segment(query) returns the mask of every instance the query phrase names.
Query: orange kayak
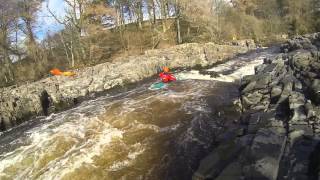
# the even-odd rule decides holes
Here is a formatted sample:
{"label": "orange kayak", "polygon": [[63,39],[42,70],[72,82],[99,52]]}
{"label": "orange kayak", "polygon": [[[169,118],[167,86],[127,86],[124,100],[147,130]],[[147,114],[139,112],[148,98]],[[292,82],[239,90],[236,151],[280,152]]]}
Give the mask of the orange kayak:
{"label": "orange kayak", "polygon": [[61,75],[62,73],[59,69],[55,68],[51,70],[50,69],[50,73],[53,75]]}
{"label": "orange kayak", "polygon": [[50,73],[55,76],[58,75],[69,76],[73,76],[77,75],[73,72],[69,71],[63,72],[56,68],[55,68],[51,70],[50,69]]}

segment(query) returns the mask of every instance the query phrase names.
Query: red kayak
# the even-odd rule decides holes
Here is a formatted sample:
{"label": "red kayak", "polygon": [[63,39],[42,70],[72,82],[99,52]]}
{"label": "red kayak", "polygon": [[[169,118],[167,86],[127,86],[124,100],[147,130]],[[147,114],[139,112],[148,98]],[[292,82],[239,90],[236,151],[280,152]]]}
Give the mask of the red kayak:
{"label": "red kayak", "polygon": [[176,81],[176,79],[173,75],[169,73],[161,72],[159,75],[159,76],[161,79],[163,83],[167,83],[172,81]]}

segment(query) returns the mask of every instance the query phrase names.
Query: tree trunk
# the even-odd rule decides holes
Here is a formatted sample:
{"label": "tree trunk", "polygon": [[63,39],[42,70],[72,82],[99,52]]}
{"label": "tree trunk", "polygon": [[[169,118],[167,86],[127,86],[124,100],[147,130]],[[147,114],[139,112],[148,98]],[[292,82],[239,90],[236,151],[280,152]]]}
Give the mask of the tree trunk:
{"label": "tree trunk", "polygon": [[120,16],[121,26],[124,26],[125,28],[125,20],[124,9],[123,5],[120,4]]}
{"label": "tree trunk", "polygon": [[1,48],[3,52],[3,60],[5,69],[4,70],[8,73],[5,73],[5,76],[6,84],[10,83],[10,81],[14,82],[14,77],[12,69],[12,63],[10,59],[9,53],[10,45],[8,39],[9,39],[8,28],[7,26],[3,26],[2,28],[1,26],[0,42]]}
{"label": "tree trunk", "polygon": [[156,24],[156,8],[154,0],[150,0],[152,1],[153,15],[153,20],[154,22],[152,23]]}
{"label": "tree trunk", "polygon": [[75,63],[74,48],[73,44],[73,40],[70,41],[70,46],[71,60],[71,67],[74,67]]}
{"label": "tree trunk", "polygon": [[137,15],[138,13],[138,21],[139,29],[142,30],[143,15],[142,4],[142,0],[139,0],[137,4],[138,11]]}
{"label": "tree trunk", "polygon": [[34,34],[32,29],[31,20],[28,18],[27,18],[23,21],[25,21],[27,32],[27,37],[28,35],[29,42],[31,45],[35,45],[36,43],[35,44],[35,39]]}
{"label": "tree trunk", "polygon": [[161,18],[163,30],[163,32],[166,32],[167,31],[166,22],[167,15],[166,10],[166,0],[161,0]]}
{"label": "tree trunk", "polygon": [[176,15],[176,19],[177,33],[177,43],[180,44],[182,43],[181,34],[180,19],[180,13],[179,0],[176,0],[175,11]]}
{"label": "tree trunk", "polygon": [[150,25],[153,24],[152,11],[152,2],[149,0],[148,0],[147,5],[148,14],[149,18]]}
{"label": "tree trunk", "polygon": [[61,33],[59,35],[61,39],[62,45],[63,43],[65,53],[67,58],[67,60],[70,66],[71,62],[69,56],[68,49],[63,37]]}

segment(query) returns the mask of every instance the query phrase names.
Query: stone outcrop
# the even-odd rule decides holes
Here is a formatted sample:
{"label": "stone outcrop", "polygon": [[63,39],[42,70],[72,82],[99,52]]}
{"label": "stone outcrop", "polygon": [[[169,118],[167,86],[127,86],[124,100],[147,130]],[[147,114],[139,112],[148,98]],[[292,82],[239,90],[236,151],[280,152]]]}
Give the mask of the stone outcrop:
{"label": "stone outcrop", "polygon": [[[265,59],[264,63],[255,68],[257,74],[244,77],[240,89],[240,96],[243,112],[239,126],[245,129],[244,133],[234,139],[222,143],[213,151],[214,155],[210,155],[202,161],[198,170],[194,175],[194,179],[267,179],[271,180],[286,179],[307,180],[320,178],[320,105],[320,33],[303,36],[300,36],[290,40],[281,46],[282,53],[273,59]],[[225,149],[228,146],[234,150]],[[221,163],[216,163],[216,161],[221,161]]]}
{"label": "stone outcrop", "polygon": [[137,82],[156,74],[161,66],[168,66],[172,68],[203,66],[209,66],[226,59],[231,58],[240,53],[245,53],[249,48],[245,45],[239,46],[222,45],[218,45],[211,43],[205,44],[185,44],[166,49],[145,51],[145,55],[120,58],[116,59],[113,63],[105,63],[84,69],[84,70],[77,72],[77,76],[71,78],[59,76],[47,78],[33,83],[27,84],[17,87],[0,88],[0,129],[5,130],[25,121],[35,116],[45,115],[65,109],[73,106],[79,102],[79,98],[84,97],[108,90],[118,86],[123,86],[127,84]]}

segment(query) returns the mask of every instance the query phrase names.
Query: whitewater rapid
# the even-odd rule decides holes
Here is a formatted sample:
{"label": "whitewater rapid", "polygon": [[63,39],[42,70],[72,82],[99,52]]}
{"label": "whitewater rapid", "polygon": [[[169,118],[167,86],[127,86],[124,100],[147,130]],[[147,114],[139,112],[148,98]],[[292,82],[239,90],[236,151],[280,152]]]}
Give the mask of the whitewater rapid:
{"label": "whitewater rapid", "polygon": [[265,58],[273,55],[269,50],[241,56],[207,70],[216,72],[218,76],[203,75],[195,70],[179,72],[175,74],[180,81],[169,84],[165,89],[157,91],[151,91],[147,88],[157,80],[149,82],[125,92],[105,95],[94,100],[87,101],[72,109],[45,117],[41,117],[21,125],[0,135],[0,179],[43,179],[47,180],[54,179],[189,179],[202,158],[213,148],[215,136],[224,131],[224,124],[235,120],[240,116],[233,104],[238,99],[238,81],[245,75],[254,74],[254,67],[262,63]]}

